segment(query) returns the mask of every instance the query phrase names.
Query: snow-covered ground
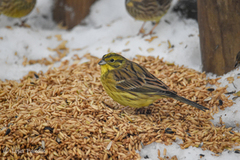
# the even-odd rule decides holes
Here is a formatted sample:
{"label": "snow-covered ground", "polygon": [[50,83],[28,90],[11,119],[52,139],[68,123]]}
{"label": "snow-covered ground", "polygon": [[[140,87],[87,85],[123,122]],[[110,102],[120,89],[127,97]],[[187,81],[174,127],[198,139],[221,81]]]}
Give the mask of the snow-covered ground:
{"label": "snow-covered ground", "polygon": [[[163,57],[165,61],[171,62],[201,71],[202,66],[201,61],[198,24],[195,20],[185,19],[180,18],[177,14],[170,11],[163,17],[160,23],[155,30],[157,38],[150,42],[146,41],[150,36],[145,37],[137,36],[138,31],[143,23],[139,21],[136,21],[125,11],[124,0],[112,1],[114,0],[98,0],[91,8],[91,14],[83,21],[88,25],[78,25],[70,31],[59,29],[52,19],[51,15],[52,1],[46,0],[38,0],[36,7],[27,17],[27,22],[32,28],[25,28],[13,25],[19,23],[20,19],[13,19],[0,15],[0,80],[19,80],[30,71],[45,71],[50,67],[38,64],[22,66],[25,57],[26,58],[34,60],[43,58],[56,57],[57,53],[48,48],[55,48],[64,41],[67,41],[66,46],[71,51],[61,61],[68,60],[72,61],[72,57],[76,54],[80,57],[87,53],[89,53],[100,58],[109,51],[122,52],[122,55],[130,59],[138,54],[148,56],[148,55]],[[183,151],[177,143],[169,146],[162,144],[153,143],[145,147],[139,152],[143,159],[146,158],[156,160],[158,155],[158,148],[163,154],[163,149],[167,148],[167,156],[171,157],[176,155],[178,159],[189,159],[187,160],[199,159],[201,154],[206,155],[200,159],[216,160],[223,160],[227,159],[235,160],[240,159],[240,154],[237,154],[232,151],[224,151],[218,158],[211,151],[204,151],[200,148],[190,147]],[[220,116],[227,127],[233,127],[235,131],[240,131],[239,125],[240,123],[240,99],[236,99],[234,105],[214,115],[213,125],[219,125],[219,118]],[[222,86],[228,85],[228,91],[239,91],[240,87],[240,79],[237,78],[240,71],[236,69],[221,77],[220,81]],[[149,21],[145,27],[147,33],[151,29],[152,25]],[[234,85],[229,83],[227,80],[228,77],[234,77]],[[61,35],[63,40],[59,40],[54,35]],[[215,75],[207,74],[211,78],[216,78]],[[175,47],[169,48],[169,42]],[[57,62],[52,66],[57,66],[61,63]],[[173,0],[173,5],[178,1]],[[81,62],[87,61],[84,58]],[[232,100],[233,95],[229,96]],[[165,23],[166,20],[171,23]],[[5,26],[12,26],[10,28]]]}

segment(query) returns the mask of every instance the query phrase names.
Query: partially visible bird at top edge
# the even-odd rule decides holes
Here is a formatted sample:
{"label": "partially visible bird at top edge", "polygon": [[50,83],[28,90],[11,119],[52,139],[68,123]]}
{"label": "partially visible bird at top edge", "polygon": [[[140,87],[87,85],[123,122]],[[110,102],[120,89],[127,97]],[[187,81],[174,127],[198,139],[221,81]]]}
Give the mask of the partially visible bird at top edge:
{"label": "partially visible bird at top edge", "polygon": [[[34,9],[36,2],[36,0],[0,0],[0,14],[2,14],[8,17],[15,18],[21,18],[26,16]],[[22,24],[18,26],[24,26],[25,21],[21,21]]]}
{"label": "partially visible bird at top edge", "polygon": [[197,0],[178,0],[176,4],[173,8],[173,12],[176,12],[181,18],[185,17],[183,18],[190,19],[196,19],[194,20],[198,21],[197,8]]}
{"label": "partially visible bird at top edge", "polygon": [[[125,5],[128,12],[131,16],[137,20],[144,21],[143,25],[142,26],[139,31],[138,35],[142,33],[144,37],[145,36],[153,34],[153,30],[156,28],[159,23],[161,19],[167,12],[171,5],[172,0],[125,0]],[[150,31],[149,33],[145,34],[145,32],[143,28],[145,24],[147,21],[151,21],[156,22],[154,26]]]}

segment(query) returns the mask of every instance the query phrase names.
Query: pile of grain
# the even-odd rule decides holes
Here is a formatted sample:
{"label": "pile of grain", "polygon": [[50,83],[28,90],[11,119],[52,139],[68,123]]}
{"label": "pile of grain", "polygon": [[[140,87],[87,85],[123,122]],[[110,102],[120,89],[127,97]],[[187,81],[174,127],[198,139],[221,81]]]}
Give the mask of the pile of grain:
{"label": "pile of grain", "polygon": [[[153,112],[149,115],[135,114],[134,109],[129,109],[121,111],[122,106],[113,101],[105,92],[100,82],[100,68],[97,64],[99,59],[86,54],[90,61],[86,63],[68,66],[68,63],[63,63],[61,67],[49,70],[45,73],[39,73],[34,75],[32,72],[23,78],[20,83],[13,81],[0,81],[0,157],[6,157],[14,159],[24,159],[28,158],[43,159],[75,159],[80,158],[87,159],[138,159],[141,157],[135,151],[140,149],[145,145],[155,142],[163,143],[169,145],[177,138],[183,139],[182,149],[186,148],[190,146],[200,147],[204,150],[208,149],[216,153],[220,153],[225,149],[231,149],[232,145],[240,145],[240,134],[233,131],[229,128],[214,126],[210,121],[212,114],[218,112],[219,107],[223,109],[232,105],[233,103],[225,97],[226,88],[219,88],[211,92],[207,90],[206,84],[210,82],[215,84],[217,80],[206,80],[205,74],[197,72],[191,69],[164,62],[158,58],[138,56],[134,61],[144,66],[180,95],[197,102],[206,107],[210,108],[210,111],[204,112],[187,105],[171,99],[162,99],[154,103],[150,108]],[[219,98],[224,102],[220,107],[219,103]],[[203,101],[210,97],[209,101]]]}

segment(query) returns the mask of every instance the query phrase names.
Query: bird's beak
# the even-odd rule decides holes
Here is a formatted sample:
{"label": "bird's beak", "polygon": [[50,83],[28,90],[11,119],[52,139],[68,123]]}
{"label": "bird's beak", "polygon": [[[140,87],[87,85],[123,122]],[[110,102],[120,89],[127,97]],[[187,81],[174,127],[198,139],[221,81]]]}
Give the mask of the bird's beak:
{"label": "bird's beak", "polygon": [[106,61],[102,60],[97,64],[101,66],[102,65],[106,64]]}

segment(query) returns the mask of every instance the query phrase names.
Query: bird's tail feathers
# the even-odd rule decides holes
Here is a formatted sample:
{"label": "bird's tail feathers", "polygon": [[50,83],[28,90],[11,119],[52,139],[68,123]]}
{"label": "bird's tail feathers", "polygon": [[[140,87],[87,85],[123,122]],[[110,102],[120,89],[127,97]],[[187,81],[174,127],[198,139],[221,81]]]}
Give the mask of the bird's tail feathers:
{"label": "bird's tail feathers", "polygon": [[177,95],[174,97],[173,98],[179,101],[187,104],[197,108],[203,111],[208,110],[209,110],[209,109],[197,103],[192,101],[180,96]]}

